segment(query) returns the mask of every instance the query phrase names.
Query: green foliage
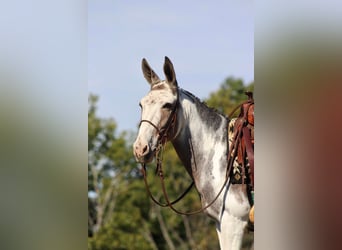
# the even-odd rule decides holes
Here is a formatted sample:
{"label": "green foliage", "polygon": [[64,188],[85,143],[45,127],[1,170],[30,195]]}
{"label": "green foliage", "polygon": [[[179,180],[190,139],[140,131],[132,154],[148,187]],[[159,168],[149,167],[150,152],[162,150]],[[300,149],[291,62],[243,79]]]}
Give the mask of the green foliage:
{"label": "green foliage", "polygon": [[117,198],[120,193],[120,188],[130,177],[133,173],[135,168],[135,164],[130,147],[126,144],[125,133],[116,136],[116,130],[117,126],[114,120],[110,119],[101,119],[96,116],[96,102],[98,98],[90,94],[89,98],[88,119],[88,194],[88,207],[89,211],[88,224],[88,235],[97,235],[101,230],[112,218],[116,204]]}
{"label": "green foliage", "polygon": [[239,104],[248,99],[246,95],[245,96],[245,91],[254,91],[254,83],[252,83],[247,86],[245,86],[242,80],[231,77],[228,77],[221,85],[218,91],[211,93],[206,101],[208,106],[216,108],[220,112],[227,115]]}

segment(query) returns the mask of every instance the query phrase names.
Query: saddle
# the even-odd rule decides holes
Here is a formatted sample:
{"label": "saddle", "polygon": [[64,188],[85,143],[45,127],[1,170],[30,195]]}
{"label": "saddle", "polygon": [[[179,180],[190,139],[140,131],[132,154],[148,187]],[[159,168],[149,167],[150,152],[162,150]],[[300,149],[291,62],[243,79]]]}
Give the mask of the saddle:
{"label": "saddle", "polygon": [[246,170],[246,164],[245,160],[247,155],[249,167],[248,169],[249,171],[248,175],[250,182],[251,187],[254,192],[254,101],[252,92],[245,92],[248,97],[248,101],[242,104],[239,116],[237,119],[235,126],[237,126],[236,129],[242,129],[241,141],[239,144],[237,159],[238,163]]}
{"label": "saddle", "polygon": [[240,169],[238,171],[234,171],[234,173],[231,173],[232,177],[233,184],[248,184],[250,190],[254,191],[254,107],[253,92],[245,92],[249,99],[238,107],[240,107],[240,112],[238,117],[235,121],[233,126],[234,136],[234,141],[231,143],[233,144],[237,143],[237,154],[232,155],[234,162],[234,167],[238,167]]}
{"label": "saddle", "polygon": [[235,139],[237,142],[237,154],[234,158],[238,165],[239,170],[237,174],[231,173],[232,179],[232,184],[247,184],[247,192],[249,199],[252,208],[250,212],[250,222],[254,223],[254,101],[252,92],[244,92],[248,96],[248,100],[241,105],[240,109],[240,113],[234,124],[234,131],[235,135],[240,135]]}

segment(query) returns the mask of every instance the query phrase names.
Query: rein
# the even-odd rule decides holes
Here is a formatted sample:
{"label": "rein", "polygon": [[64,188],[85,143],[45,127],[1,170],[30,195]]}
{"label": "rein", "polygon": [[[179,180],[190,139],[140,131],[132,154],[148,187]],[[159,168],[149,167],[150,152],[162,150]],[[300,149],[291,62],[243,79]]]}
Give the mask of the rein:
{"label": "rein", "polygon": [[[211,206],[218,198],[221,194],[229,180],[229,176],[233,165],[234,160],[237,155],[239,143],[243,128],[242,126],[238,128],[233,137],[232,143],[228,151],[228,160],[225,178],[225,180],[220,190],[212,201],[204,207],[195,211],[189,212],[182,212],[176,209],[173,205],[180,201],[190,191],[194,184],[194,180],[188,187],[178,198],[171,202],[165,188],[164,175],[162,167],[162,160],[163,152],[167,139],[169,131],[172,127],[175,132],[175,125],[177,114],[177,109],[179,102],[179,94],[177,89],[177,99],[176,104],[173,108],[169,117],[164,127],[160,129],[154,124],[148,120],[140,120],[139,128],[144,121],[148,123],[155,128],[158,134],[158,145],[156,149],[156,172],[159,176],[166,204],[164,204],[155,199],[152,194],[147,181],[147,177],[146,164],[141,162],[141,171],[143,176],[146,189],[149,195],[153,202],[162,207],[168,207],[178,214],[185,215],[194,215],[202,212]],[[249,101],[242,103],[235,108],[227,118],[229,123],[230,118],[235,112],[239,108],[244,104]],[[227,140],[227,144],[230,142]]]}

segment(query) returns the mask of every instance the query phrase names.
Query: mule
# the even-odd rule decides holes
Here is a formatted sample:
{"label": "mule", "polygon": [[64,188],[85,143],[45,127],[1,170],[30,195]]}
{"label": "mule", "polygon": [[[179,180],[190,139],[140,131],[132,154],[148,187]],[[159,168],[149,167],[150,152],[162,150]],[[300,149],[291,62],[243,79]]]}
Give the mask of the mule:
{"label": "mule", "polygon": [[[216,221],[216,227],[221,250],[237,250],[241,247],[244,230],[248,222],[250,207],[245,185],[233,184],[226,180],[226,174],[228,162],[228,148],[229,142],[228,129],[229,121],[225,116],[210,108],[191,93],[178,87],[175,71],[172,63],[169,58],[165,57],[164,68],[165,80],[161,80],[149,65],[146,59],[142,59],[142,70],[145,78],[151,87],[149,93],[140,100],[141,112],[141,121],[137,137],[133,145],[133,149],[136,160],[141,163],[148,163],[152,161],[158,150],[159,141],[164,138],[172,143],[183,165],[194,181],[201,198],[202,207],[206,206],[216,198],[217,194],[221,193],[213,204],[203,211]],[[223,192],[219,192],[224,185]]]}

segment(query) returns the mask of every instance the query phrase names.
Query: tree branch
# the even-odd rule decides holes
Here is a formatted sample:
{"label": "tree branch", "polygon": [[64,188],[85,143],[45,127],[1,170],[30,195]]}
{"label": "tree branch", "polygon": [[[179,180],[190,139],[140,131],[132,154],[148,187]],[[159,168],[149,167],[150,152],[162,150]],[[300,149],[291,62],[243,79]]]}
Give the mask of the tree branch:
{"label": "tree branch", "polygon": [[196,250],[197,250],[197,247],[192,235],[191,229],[188,217],[187,215],[182,215],[182,218],[185,229],[186,236],[191,247],[191,249]]}
{"label": "tree branch", "polygon": [[164,220],[160,211],[160,209],[157,205],[153,205],[154,209],[155,207],[156,214],[160,227],[162,234],[170,250],[176,250],[175,245],[174,245],[169,233],[165,224]]}
{"label": "tree branch", "polygon": [[158,248],[152,236],[152,234],[148,226],[148,224],[144,219],[143,222],[143,227],[142,234],[144,237],[150,244],[153,250],[158,250]]}

